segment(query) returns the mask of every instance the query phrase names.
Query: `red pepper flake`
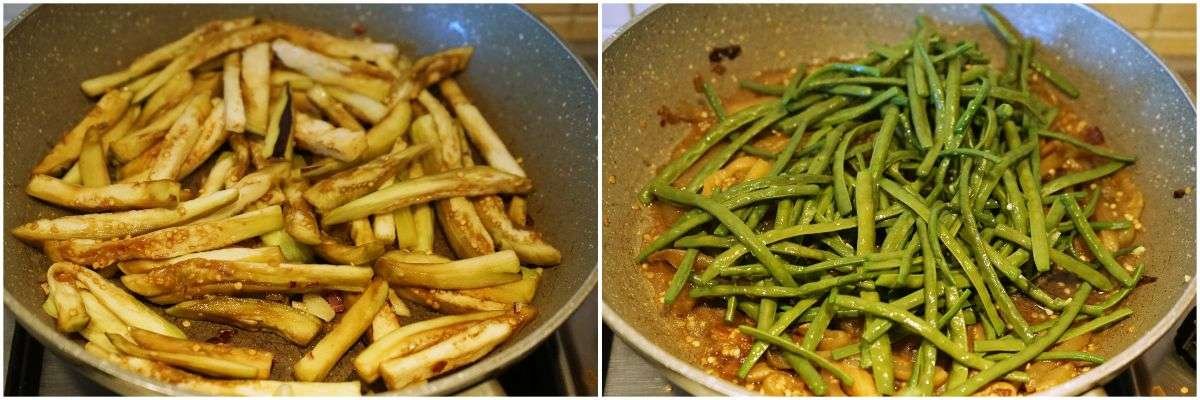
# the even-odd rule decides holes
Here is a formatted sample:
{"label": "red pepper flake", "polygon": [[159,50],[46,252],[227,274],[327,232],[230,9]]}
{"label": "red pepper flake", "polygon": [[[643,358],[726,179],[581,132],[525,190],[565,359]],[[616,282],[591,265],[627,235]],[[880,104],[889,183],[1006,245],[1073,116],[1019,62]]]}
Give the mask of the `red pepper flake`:
{"label": "red pepper flake", "polygon": [[1089,125],[1083,130],[1082,135],[1082,139],[1089,144],[1098,145],[1104,144],[1105,140],[1103,132],[1099,128],[1095,126]]}
{"label": "red pepper flake", "polygon": [[1173,197],[1176,199],[1180,199],[1184,197],[1191,192],[1190,187],[1186,187],[1184,188],[1177,189],[1173,191]]}
{"label": "red pepper flake", "polygon": [[231,341],[233,334],[234,336],[235,331],[231,329],[219,329],[217,336],[215,336],[206,340],[207,343],[218,344],[227,344]]}
{"label": "red pepper flake", "polygon": [[325,292],[324,297],[331,307],[336,313],[340,313],[345,312],[345,305],[343,297],[341,292],[336,291]]}
{"label": "red pepper flake", "polygon": [[353,32],[356,36],[361,36],[366,33],[366,29],[364,25],[359,21],[355,21],[357,22],[352,23],[351,28]]}

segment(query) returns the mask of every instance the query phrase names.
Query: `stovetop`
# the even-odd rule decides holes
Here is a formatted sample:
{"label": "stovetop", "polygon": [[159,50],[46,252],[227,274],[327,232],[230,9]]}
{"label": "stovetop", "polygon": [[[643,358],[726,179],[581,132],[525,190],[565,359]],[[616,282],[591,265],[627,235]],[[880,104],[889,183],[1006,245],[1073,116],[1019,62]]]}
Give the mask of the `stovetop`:
{"label": "stovetop", "polygon": [[[1133,396],[1196,396],[1195,342],[1196,312],[1194,307],[1187,317],[1183,319],[1159,341],[1109,383],[1089,391],[1084,395]],[[671,383],[657,367],[643,358],[629,345],[605,326],[603,330],[604,364],[604,396],[689,396],[686,391]]]}

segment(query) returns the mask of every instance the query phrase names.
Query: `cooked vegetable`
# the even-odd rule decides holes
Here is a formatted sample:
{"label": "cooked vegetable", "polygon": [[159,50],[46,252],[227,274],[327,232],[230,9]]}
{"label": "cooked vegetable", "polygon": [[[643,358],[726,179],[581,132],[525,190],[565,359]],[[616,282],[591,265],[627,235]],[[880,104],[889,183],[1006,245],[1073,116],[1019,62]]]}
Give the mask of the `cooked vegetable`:
{"label": "cooked vegetable", "polygon": [[250,330],[266,330],[277,334],[301,346],[308,344],[321,328],[321,322],[315,316],[285,305],[264,300],[216,296],[211,296],[199,299],[181,302],[167,309],[166,313],[174,317],[208,321],[231,325]]}
{"label": "cooked vegetable", "polygon": [[362,291],[374,273],[368,268],[332,265],[300,264],[275,264],[199,259],[189,259],[142,274],[123,275],[121,282],[132,291],[158,304],[172,304],[213,294],[265,293],[269,292],[292,293],[305,293],[324,290]]}
{"label": "cooked vegetable", "polygon": [[[673,274],[645,265],[673,316],[700,330],[688,334],[708,338],[698,355],[715,374],[767,395],[803,394],[951,395],[1036,393],[1079,373],[1081,366],[1104,362],[1104,357],[1082,351],[1093,331],[1129,316],[1129,308],[1112,309],[1139,283],[1141,268],[1130,248],[1142,200],[1124,168],[1136,159],[1104,147],[1078,116],[1059,111],[1060,97],[1041,98],[1038,86],[1048,80],[1071,98],[1078,94],[1071,84],[1034,58],[1035,41],[1020,36],[996,10],[984,5],[984,16],[1010,47],[1006,71],[993,70],[978,45],[939,34],[923,17],[902,44],[874,47],[864,57],[789,71],[784,85],[742,80],[741,86],[763,99],[728,110],[708,84],[703,92],[709,107],[696,125],[707,131],[677,151],[637,195],[644,204],[660,199],[685,208],[675,222],[652,230],[636,261],[675,267]],[[504,215],[504,203],[497,195],[476,198],[476,208],[503,249],[507,232],[520,232]],[[483,132],[451,81],[440,86],[490,165],[498,169],[509,162],[502,156],[493,161],[479,136]],[[474,304],[442,292],[409,288],[398,293],[430,305],[460,311]],[[735,373],[723,360],[749,339],[752,343]],[[654,205],[650,227],[657,227],[676,210]],[[452,294],[495,300],[472,289]],[[1086,304],[1094,286],[1104,299]],[[1060,361],[1051,374],[1040,361]],[[767,381],[764,370],[789,384]],[[1048,79],[1030,78],[1033,70]],[[736,325],[739,335],[726,335]]]}
{"label": "cooked vegetable", "polygon": [[238,133],[244,132],[246,124],[246,112],[241,88],[242,64],[240,53],[235,52],[225,56],[222,74],[223,95],[225,99],[225,126],[228,131]]}
{"label": "cooked vegetable", "polygon": [[[55,263],[46,270],[42,307],[63,334],[78,333],[88,351],[129,370],[186,391],[212,395],[362,395],[360,382],[331,383],[270,381],[274,355],[252,340],[228,346],[228,329],[209,340],[189,339],[179,327],[197,329],[190,321],[208,321],[241,329],[270,331],[304,348],[319,339],[291,369],[297,381],[322,381],[343,357],[358,358],[353,345],[363,338],[379,345],[363,367],[377,382],[383,363],[406,358],[383,374],[397,388],[475,361],[531,319],[541,270],[521,269],[522,257],[536,263],[558,263],[558,252],[506,219],[503,200],[487,204],[490,225],[509,241],[499,253],[470,196],[532,191],[529,179],[474,165],[464,127],[427,88],[466,68],[472,48],[454,48],[413,61],[399,55],[398,46],[361,37],[343,38],[281,22],[244,18],[212,22],[136,60],[127,69],[84,82],[85,93],[100,97],[88,114],[67,132],[36,167],[25,189],[30,196],[82,213],[32,221],[12,230],[14,236],[41,248]],[[435,254],[435,205],[443,230],[464,260],[444,258]],[[451,314],[495,310],[471,316],[434,319],[408,308],[400,294],[433,310]],[[427,114],[411,143],[406,138],[415,112]],[[494,325],[482,335],[462,336],[471,326]],[[166,317],[143,300],[165,307]],[[513,199],[514,208],[524,208],[523,199]],[[206,324],[194,334],[209,335]],[[375,262],[395,248],[387,260]]]}
{"label": "cooked vegetable", "polygon": [[294,375],[298,380],[309,382],[323,379],[333,365],[368,328],[373,317],[385,303],[388,291],[388,285],[383,279],[374,279],[360,297],[328,334],[297,362],[293,369]]}
{"label": "cooked vegetable", "polygon": [[[304,198],[315,207],[325,213],[351,201],[374,191],[388,179],[394,176],[405,163],[428,150],[430,146],[422,145],[414,145],[400,151],[381,156],[369,162],[326,178],[319,181],[304,191]],[[370,215],[369,213],[355,218],[359,218]],[[327,225],[332,222],[323,222]]]}
{"label": "cooked vegetable", "polygon": [[401,252],[391,252],[376,260],[375,269],[379,275],[394,285],[408,287],[423,287],[437,289],[465,289],[495,286],[520,280],[519,261],[515,253],[507,250],[482,256],[450,262],[436,263],[414,262]]}
{"label": "cooked vegetable", "polygon": [[237,19],[213,21],[199,27],[182,38],[154,50],[137,58],[123,70],[84,81],[81,86],[84,92],[90,96],[96,96],[166,64],[184,53],[197,43],[200,43],[219,33],[243,28],[254,23],[255,19],[251,17]]}
{"label": "cooked vegetable", "polygon": [[430,175],[401,182],[346,203],[325,213],[322,224],[327,226],[383,212],[394,211],[402,207],[446,198],[462,196],[476,196],[500,193],[525,193],[531,190],[532,183],[527,179],[512,175],[487,167],[470,167],[443,173]]}
{"label": "cooked vegetable", "polygon": [[97,268],[107,266],[119,261],[138,259],[157,259],[173,257],[195,252],[220,248],[274,230],[282,229],[282,215],[279,206],[272,206],[225,219],[163,229],[138,236],[104,242],[81,239],[74,239],[62,241],[46,241],[45,250],[50,259],[71,261]]}
{"label": "cooked vegetable", "polygon": [[340,161],[349,162],[355,161],[366,151],[367,145],[365,134],[361,131],[356,131],[345,128],[337,128],[322,120],[312,118],[302,113],[296,115],[296,124],[294,134],[297,145],[316,154],[328,156]]}
{"label": "cooked vegetable", "polygon": [[362,379],[367,382],[374,382],[379,376],[379,366],[384,361],[416,351],[457,332],[465,328],[466,324],[502,316],[505,312],[499,311],[489,311],[462,315],[439,317],[404,326],[390,333],[375,341],[354,358],[354,365],[357,372]]}
{"label": "cooked vegetable", "polygon": [[276,245],[256,248],[247,248],[231,247],[214,250],[192,253],[164,260],[134,260],[118,262],[118,266],[123,273],[130,274],[144,273],[189,259],[201,259],[225,261],[238,261],[277,264],[285,261],[283,252]]}
{"label": "cooked vegetable", "polygon": [[156,208],[118,212],[62,216],[54,219],[42,219],[19,226],[12,231],[13,235],[24,240],[33,241],[80,239],[110,239],[143,234],[158,229],[181,224],[233,202],[237,197],[237,192],[233,190],[223,190],[180,203],[174,208]]}
{"label": "cooked vegetable", "polygon": [[93,126],[106,127],[114,125],[122,116],[129,105],[132,95],[129,91],[115,90],[108,93],[100,99],[94,108],[77,124],[62,136],[47,155],[33,167],[32,174],[39,175],[54,175],[68,169],[79,157],[85,135]]}
{"label": "cooked vegetable", "polygon": [[345,87],[368,96],[377,100],[381,100],[386,97],[391,84],[386,80],[372,75],[367,71],[357,69],[315,52],[296,45],[286,40],[278,39],[271,43],[271,47],[277,57],[288,67],[304,74],[319,82]]}
{"label": "cooked vegetable", "polygon": [[111,211],[158,207],[175,206],[179,198],[180,187],[178,182],[167,180],[160,180],[131,183],[119,183],[93,188],[82,187],[45,175],[36,175],[31,178],[25,192],[31,196],[59,206],[82,211]]}

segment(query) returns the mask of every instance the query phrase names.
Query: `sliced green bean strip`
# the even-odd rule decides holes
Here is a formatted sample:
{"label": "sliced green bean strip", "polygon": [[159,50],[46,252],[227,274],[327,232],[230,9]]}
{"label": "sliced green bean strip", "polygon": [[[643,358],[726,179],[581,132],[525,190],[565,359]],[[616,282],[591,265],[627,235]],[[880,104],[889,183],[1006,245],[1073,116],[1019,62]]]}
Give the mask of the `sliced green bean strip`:
{"label": "sliced green bean strip", "polygon": [[719,97],[710,83],[704,82],[703,88],[707,103],[713,111],[718,122],[724,121],[726,118],[725,109]]}
{"label": "sliced green bean strip", "polygon": [[692,193],[683,191],[664,185],[657,185],[652,188],[654,194],[674,202],[698,207],[711,214],[730,230],[769,271],[774,278],[781,284],[788,287],[794,287],[798,285],[789,273],[783,268],[783,262],[766,247],[766,243],[730,211],[708,198]]}
{"label": "sliced green bean strip", "polygon": [[[1051,249],[1049,253],[1051,261],[1074,275],[1100,289],[1106,291],[1113,289],[1113,284],[1102,274],[1086,263],[1059,251]],[[1007,226],[997,226],[994,231],[997,236],[1014,243],[1024,248],[1028,249],[1032,246],[1029,237]]]}
{"label": "sliced green bean strip", "polygon": [[1119,308],[1110,313],[1101,316],[1079,325],[1071,328],[1064,333],[1061,338],[1055,342],[1060,343],[1086,333],[1094,331],[1119,321],[1133,314],[1133,311],[1128,308]]}
{"label": "sliced green bean strip", "polygon": [[746,296],[756,298],[770,297],[775,298],[800,298],[824,292],[835,287],[873,278],[874,273],[858,273],[830,279],[825,279],[804,284],[797,287],[771,286],[721,285],[712,285],[693,288],[689,293],[691,297],[721,297],[735,295]]}
{"label": "sliced green bean strip", "polygon": [[945,394],[949,396],[966,396],[974,393],[989,383],[1018,368],[1032,360],[1051,346],[1067,331],[1075,317],[1082,308],[1092,287],[1085,282],[1079,288],[1073,297],[1071,302],[1063,311],[1051,329],[1039,336],[1024,348],[1011,357],[984,368],[978,373],[970,377],[963,384],[950,388]]}
{"label": "sliced green bean strip", "polygon": [[1007,352],[1011,353],[1020,351],[1026,346],[1023,341],[1014,337],[1008,336],[1000,339],[984,340],[978,340],[973,343],[973,351],[978,352],[988,353],[995,352]]}
{"label": "sliced green bean strip", "polygon": [[1078,90],[1067,78],[1059,74],[1050,67],[1036,58],[1030,60],[1030,66],[1037,72],[1043,76],[1062,92],[1072,98],[1078,98],[1080,94]]}
{"label": "sliced green bean strip", "polygon": [[678,157],[669,162],[642,190],[639,194],[639,198],[644,204],[648,204],[652,199],[652,186],[657,185],[666,185],[675,180],[696,162],[704,153],[731,133],[741,127],[758,119],[777,108],[774,103],[765,103],[746,108],[730,116],[725,120],[711,127],[700,140]]}
{"label": "sliced green bean strip", "polygon": [[1102,178],[1115,172],[1121,169],[1126,165],[1125,163],[1113,161],[1092,169],[1066,174],[1052,180],[1043,185],[1041,191],[1042,196],[1049,196],[1060,190],[1086,182]]}
{"label": "sliced green bean strip", "polygon": [[957,361],[976,369],[983,369],[990,367],[993,363],[973,353],[968,352],[966,348],[952,341],[931,325],[912,314],[900,309],[884,303],[864,301],[850,296],[841,295],[834,298],[834,302],[837,306],[861,311],[873,315],[889,319],[903,326],[913,332],[930,341],[942,351]]}
{"label": "sliced green bean strip", "polygon": [[1084,150],[1092,154],[1118,161],[1130,163],[1136,161],[1136,157],[1131,155],[1126,155],[1118,153],[1108,148],[1091,144],[1073,136],[1057,132],[1040,129],[1035,131],[1038,136],[1049,138],[1067,143]]}
{"label": "sliced green bean strip", "polygon": [[739,331],[755,338],[766,342],[790,353],[798,355],[828,371],[835,377],[844,384],[849,385],[854,385],[854,379],[832,363],[827,359],[810,350],[802,348],[789,340],[763,331],[752,327],[743,325],[738,327]]}
{"label": "sliced green bean strip", "polygon": [[1081,210],[1078,205],[1074,200],[1067,198],[1060,199],[1076,228],[1076,232],[1080,235],[1088,248],[1110,275],[1127,287],[1136,283],[1123,266],[1117,262],[1110,251],[1102,244]]}

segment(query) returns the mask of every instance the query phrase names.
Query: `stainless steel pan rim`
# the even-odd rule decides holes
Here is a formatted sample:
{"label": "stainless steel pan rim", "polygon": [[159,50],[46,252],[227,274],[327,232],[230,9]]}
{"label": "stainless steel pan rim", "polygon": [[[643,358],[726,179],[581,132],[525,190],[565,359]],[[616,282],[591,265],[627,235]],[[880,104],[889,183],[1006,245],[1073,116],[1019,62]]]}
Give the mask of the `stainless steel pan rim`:
{"label": "stainless steel pan rim", "polygon": [[[200,396],[205,394],[186,390],[179,387],[140,375],[84,350],[81,344],[56,331],[51,325],[25,323],[39,319],[39,315],[23,306],[15,296],[5,289],[4,298],[5,306],[15,315],[18,322],[39,341],[56,354],[68,361],[72,368],[108,388],[124,395],[151,395]],[[446,376],[404,390],[384,392],[377,394],[392,396],[437,395],[453,394],[495,374],[528,354],[566,321],[597,286],[599,262],[595,265],[582,284],[546,321],[533,328],[528,335],[471,365]],[[556,43],[573,61],[594,89],[596,85],[595,77],[584,62],[567,47],[558,36],[539,19],[520,6],[512,5],[522,14],[530,19],[554,39]],[[31,5],[6,25],[4,31],[6,35],[23,20],[38,9],[41,5]],[[599,259],[593,254],[593,259]]]}
{"label": "stainless steel pan rim", "polygon": [[[692,364],[660,348],[634,328],[619,315],[602,299],[603,318],[606,324],[638,353],[664,371],[667,379],[690,393],[698,395],[716,395],[745,396],[758,394],[724,379],[706,373]],[[1185,312],[1196,303],[1196,285],[1194,279],[1190,279],[1183,293],[1174,303],[1167,314],[1130,346],[1102,364],[1064,383],[1037,394],[1047,396],[1072,396],[1082,394],[1110,380],[1166,334],[1169,329],[1183,319]],[[1133,34],[1102,13],[1087,5],[1076,4],[1081,8],[1114,26],[1147,53],[1165,70],[1170,71],[1162,59]],[[645,18],[662,9],[660,5],[655,5],[627,22],[604,42],[604,51],[627,31]],[[1172,71],[1171,76],[1175,85],[1186,97],[1195,110],[1195,99],[1185,84]]]}

